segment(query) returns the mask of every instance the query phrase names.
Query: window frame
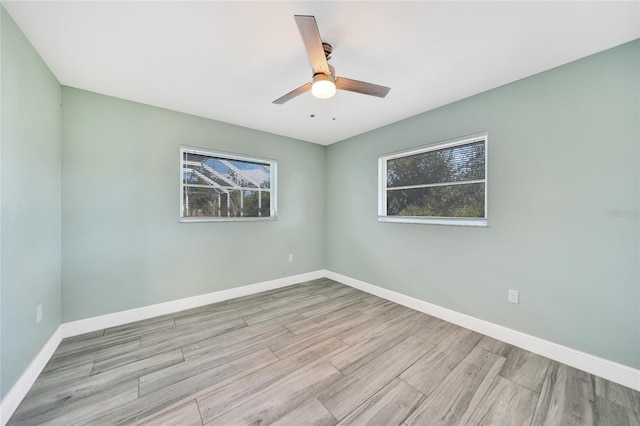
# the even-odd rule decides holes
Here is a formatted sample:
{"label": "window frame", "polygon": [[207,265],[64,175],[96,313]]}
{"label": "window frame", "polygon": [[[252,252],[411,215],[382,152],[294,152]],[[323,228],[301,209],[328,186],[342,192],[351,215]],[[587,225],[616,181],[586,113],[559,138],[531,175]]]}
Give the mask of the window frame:
{"label": "window frame", "polygon": [[[180,184],[179,197],[179,222],[187,223],[198,222],[241,222],[272,221],[277,220],[277,160],[266,158],[206,149],[188,146],[184,145],[180,145],[179,154],[179,179]],[[269,165],[270,180],[269,184],[270,216],[231,217],[213,216],[184,216],[184,190],[183,167],[183,159],[185,153],[189,153],[228,160],[236,160],[260,164]]]}
{"label": "window frame", "polygon": [[[404,150],[381,155],[378,158],[378,222],[426,224],[488,227],[488,132],[485,131],[469,135],[428,144]],[[435,151],[458,146],[465,145],[480,141],[484,141],[484,156],[485,158],[484,179],[472,181],[474,182],[484,182],[485,187],[484,194],[484,218],[451,217],[425,216],[387,216],[387,161],[398,158],[409,156],[426,152]]]}

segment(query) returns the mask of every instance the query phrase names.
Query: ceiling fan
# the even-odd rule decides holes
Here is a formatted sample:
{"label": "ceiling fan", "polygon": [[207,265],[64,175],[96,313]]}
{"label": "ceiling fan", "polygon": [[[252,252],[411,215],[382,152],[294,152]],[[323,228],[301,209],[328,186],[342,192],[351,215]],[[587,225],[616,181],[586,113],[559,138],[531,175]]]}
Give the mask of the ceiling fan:
{"label": "ceiling fan", "polygon": [[296,15],[294,17],[312,65],[313,73],[312,81],[301,86],[272,102],[276,104],[282,104],[310,90],[315,97],[325,99],[333,97],[338,89],[384,98],[391,89],[387,87],[341,77],[336,77],[334,67],[328,64],[333,49],[330,44],[322,42],[314,16]]}

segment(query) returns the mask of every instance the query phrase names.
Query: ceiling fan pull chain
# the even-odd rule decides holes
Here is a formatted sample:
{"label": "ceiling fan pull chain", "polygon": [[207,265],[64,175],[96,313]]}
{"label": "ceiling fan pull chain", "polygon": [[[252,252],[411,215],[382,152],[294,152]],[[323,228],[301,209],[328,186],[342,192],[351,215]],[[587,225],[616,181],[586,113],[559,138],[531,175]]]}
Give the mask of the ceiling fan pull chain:
{"label": "ceiling fan pull chain", "polygon": [[335,114],[336,108],[336,97],[334,96],[332,100],[332,120],[335,121],[336,119],[336,112]]}

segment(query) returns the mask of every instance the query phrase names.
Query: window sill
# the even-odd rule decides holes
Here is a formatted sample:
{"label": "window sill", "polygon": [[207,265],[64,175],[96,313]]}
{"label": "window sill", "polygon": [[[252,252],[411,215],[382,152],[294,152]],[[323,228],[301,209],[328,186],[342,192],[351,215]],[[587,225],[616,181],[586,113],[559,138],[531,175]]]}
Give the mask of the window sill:
{"label": "window sill", "polygon": [[185,223],[200,222],[245,222],[268,221],[273,221],[277,220],[277,216],[271,217],[183,217],[179,218],[179,222]]}
{"label": "window sill", "polygon": [[482,227],[488,227],[488,223],[487,219],[468,219],[446,218],[432,218],[418,217],[396,216],[378,216],[378,222],[401,223],[422,224],[445,225],[461,226]]}

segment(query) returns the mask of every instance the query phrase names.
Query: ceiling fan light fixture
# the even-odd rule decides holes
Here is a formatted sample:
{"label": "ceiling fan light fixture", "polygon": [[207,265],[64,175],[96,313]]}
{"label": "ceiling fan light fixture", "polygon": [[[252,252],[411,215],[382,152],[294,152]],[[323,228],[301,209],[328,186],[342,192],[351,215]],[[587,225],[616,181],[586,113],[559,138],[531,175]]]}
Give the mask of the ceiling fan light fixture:
{"label": "ceiling fan light fixture", "polygon": [[293,15],[306,49],[313,71],[313,76],[312,80],[275,100],[273,104],[281,105],[298,96],[311,90],[313,96],[320,99],[327,99],[333,97],[338,89],[383,98],[388,94],[390,88],[352,79],[341,77],[336,81],[335,69],[328,62],[333,50],[330,44],[322,42],[315,18],[309,15]]}
{"label": "ceiling fan light fixture", "polygon": [[320,99],[327,99],[333,97],[336,93],[335,77],[332,75],[328,75],[319,73],[313,76],[313,82],[311,90],[313,96]]}

